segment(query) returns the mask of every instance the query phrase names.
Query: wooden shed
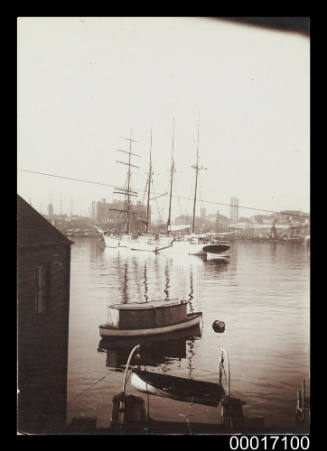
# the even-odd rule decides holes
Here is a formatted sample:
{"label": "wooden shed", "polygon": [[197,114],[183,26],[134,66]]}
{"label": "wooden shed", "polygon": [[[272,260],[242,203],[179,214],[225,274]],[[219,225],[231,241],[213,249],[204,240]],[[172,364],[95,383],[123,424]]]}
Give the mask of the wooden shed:
{"label": "wooden shed", "polygon": [[21,197],[17,195],[17,355],[18,377],[18,432],[26,433],[52,432],[66,424],[66,418],[68,344],[69,316],[70,262],[71,241],[63,235]]}

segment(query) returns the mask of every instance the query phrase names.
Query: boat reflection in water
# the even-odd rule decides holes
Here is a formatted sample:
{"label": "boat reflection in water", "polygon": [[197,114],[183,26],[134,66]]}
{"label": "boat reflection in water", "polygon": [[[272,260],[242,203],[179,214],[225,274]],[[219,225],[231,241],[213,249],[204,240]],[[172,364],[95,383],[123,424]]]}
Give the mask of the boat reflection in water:
{"label": "boat reflection in water", "polygon": [[197,339],[201,337],[201,327],[198,326],[185,330],[178,331],[162,336],[126,338],[112,338],[106,337],[101,339],[98,346],[98,352],[106,352],[106,366],[115,369],[122,371],[126,365],[126,362],[131,351],[136,345],[140,345],[138,354],[132,356],[131,365],[143,365],[156,367],[162,364],[166,364],[172,361],[180,360],[186,358],[187,354],[187,345]]}

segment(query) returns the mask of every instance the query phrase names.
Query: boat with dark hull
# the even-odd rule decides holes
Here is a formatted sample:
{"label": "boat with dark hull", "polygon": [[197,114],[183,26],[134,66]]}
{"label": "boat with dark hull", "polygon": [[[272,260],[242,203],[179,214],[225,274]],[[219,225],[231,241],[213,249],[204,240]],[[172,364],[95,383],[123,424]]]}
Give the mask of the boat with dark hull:
{"label": "boat with dark hull", "polygon": [[230,257],[230,253],[228,253],[228,252],[230,248],[230,244],[226,242],[222,242],[220,243],[208,244],[203,247],[203,251],[207,254],[206,255],[207,260],[215,260],[225,262],[229,262]]}
{"label": "boat with dark hull", "polygon": [[209,406],[218,406],[219,404],[225,396],[225,390],[220,384],[203,381],[183,378],[175,376],[154,372],[150,372],[138,369],[132,371],[131,380],[131,385],[138,390],[142,392],[182,401],[196,403]]}
{"label": "boat with dark hull", "polygon": [[208,244],[203,247],[203,251],[207,253],[218,254],[224,253],[225,252],[230,249],[230,245],[226,243],[222,243],[220,244]]}

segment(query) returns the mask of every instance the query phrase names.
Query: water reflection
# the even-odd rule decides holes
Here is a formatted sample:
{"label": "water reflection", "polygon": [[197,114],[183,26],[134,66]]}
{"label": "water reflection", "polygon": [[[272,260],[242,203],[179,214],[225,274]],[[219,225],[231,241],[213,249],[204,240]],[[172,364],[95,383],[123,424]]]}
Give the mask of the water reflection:
{"label": "water reflection", "polygon": [[144,287],[144,296],[145,302],[147,302],[149,301],[148,290],[147,270],[147,265],[145,261],[144,266],[144,279],[143,283]]}
{"label": "water reflection", "polygon": [[143,365],[156,367],[163,364],[168,364],[174,361],[184,359],[188,356],[188,359],[192,360],[189,350],[192,349],[192,353],[194,354],[192,343],[201,337],[201,330],[198,326],[187,330],[171,333],[161,337],[150,337],[142,338],[138,337],[134,338],[102,338],[98,345],[98,352],[106,352],[106,366],[115,369],[122,370],[125,366],[130,353],[135,346],[140,343],[141,347],[137,356],[133,355],[131,365]]}
{"label": "water reflection", "polygon": [[190,270],[190,291],[188,296],[190,312],[192,313],[194,312],[194,308],[192,300],[193,300],[193,291],[194,293],[193,284],[193,272],[194,271]]}
{"label": "water reflection", "polygon": [[120,279],[122,283],[121,289],[122,297],[122,303],[124,304],[128,303],[129,300],[128,295],[128,265],[126,262],[122,267],[121,276],[120,274]]}
{"label": "water reflection", "polygon": [[192,372],[195,368],[193,365],[193,359],[195,355],[194,342],[190,340],[187,344],[187,362],[188,376],[191,380],[192,378]]}
{"label": "water reflection", "polygon": [[166,300],[169,300],[169,286],[170,288],[169,279],[169,267],[168,262],[167,260],[165,267],[165,288],[164,292],[166,296]]}
{"label": "water reflection", "polygon": [[[110,371],[110,381],[83,395],[80,403],[72,403],[68,413],[68,418],[80,411],[91,413],[96,407],[99,420],[105,423],[112,398],[121,388],[121,370],[126,362],[131,345],[118,346],[116,342],[106,346],[99,336],[98,325],[104,323],[108,304],[123,302],[146,302],[157,299],[177,298],[189,300],[189,311],[203,311],[203,332],[201,338],[194,340],[185,339],[175,343],[175,356],[167,346],[163,348],[152,341],[150,352],[143,354],[143,362],[161,372],[168,370],[170,374],[196,380],[217,381],[217,369],[216,360],[217,342],[228,350],[232,363],[232,389],[239,398],[246,401],[246,414],[265,416],[266,424],[286,425],[291,433],[294,423],[295,395],[300,381],[309,370],[309,257],[306,247],[298,244],[233,241],[230,251],[231,255],[229,264],[221,264],[215,261],[205,261],[195,256],[173,256],[108,252],[97,241],[76,239],[72,251],[71,293],[68,392],[70,398],[102,377],[105,371]],[[152,410],[161,421],[168,420],[177,408],[183,415],[188,415],[188,407],[165,404],[155,398],[152,402]],[[217,420],[217,412],[192,407],[192,415],[203,423]],[[218,336],[212,331],[212,322],[218,319],[226,323],[226,331]],[[96,348],[102,349],[104,353],[97,353]]]}
{"label": "water reflection", "polygon": [[[228,261],[215,260],[213,259],[214,260],[209,260],[205,261],[204,269],[207,274],[213,274],[216,276],[220,274],[221,275],[226,272],[230,270],[229,269],[230,262]],[[235,266],[235,262],[233,262],[234,264]]]}

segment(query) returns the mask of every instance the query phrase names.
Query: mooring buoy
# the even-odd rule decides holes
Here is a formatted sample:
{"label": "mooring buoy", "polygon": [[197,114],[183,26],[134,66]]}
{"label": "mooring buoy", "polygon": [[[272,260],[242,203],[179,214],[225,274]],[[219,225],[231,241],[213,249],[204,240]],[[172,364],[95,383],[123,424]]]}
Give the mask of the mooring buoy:
{"label": "mooring buoy", "polygon": [[219,320],[215,320],[212,325],[213,330],[218,333],[223,333],[225,330],[225,324],[224,322]]}

